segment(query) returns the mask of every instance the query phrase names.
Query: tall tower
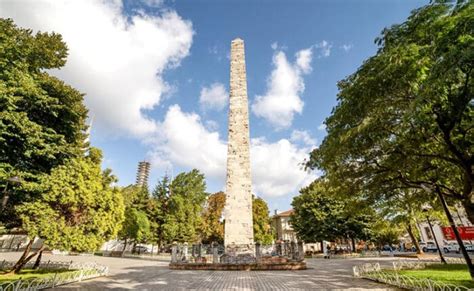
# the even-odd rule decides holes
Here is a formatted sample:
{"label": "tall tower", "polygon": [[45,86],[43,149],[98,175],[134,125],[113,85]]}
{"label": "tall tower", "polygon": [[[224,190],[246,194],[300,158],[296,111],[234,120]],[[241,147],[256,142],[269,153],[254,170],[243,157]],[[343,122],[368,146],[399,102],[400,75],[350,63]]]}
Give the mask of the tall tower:
{"label": "tall tower", "polygon": [[249,121],[247,88],[245,58],[244,41],[238,38],[232,41],[231,46],[230,85],[230,94],[228,124],[228,142],[227,165],[225,219],[224,245],[228,246],[234,244],[238,246],[243,245],[252,245],[254,240],[253,228],[252,205],[251,182],[249,138]]}
{"label": "tall tower", "polygon": [[148,183],[148,179],[150,167],[150,163],[146,161],[141,161],[140,163],[139,161],[136,179],[136,185],[139,186],[146,186]]}

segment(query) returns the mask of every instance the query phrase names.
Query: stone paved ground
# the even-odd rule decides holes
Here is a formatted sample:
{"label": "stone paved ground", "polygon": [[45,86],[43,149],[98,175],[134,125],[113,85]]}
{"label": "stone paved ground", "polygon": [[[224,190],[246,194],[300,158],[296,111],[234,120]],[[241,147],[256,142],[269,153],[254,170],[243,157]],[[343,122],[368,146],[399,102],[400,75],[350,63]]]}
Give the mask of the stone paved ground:
{"label": "stone paved ground", "polygon": [[[165,261],[102,257],[45,255],[44,260],[61,261],[93,262],[108,266],[110,270],[110,276],[64,286],[55,289],[62,290],[99,290],[103,289],[140,290],[280,290],[310,290],[333,289],[384,289],[389,286],[362,279],[352,278],[352,266],[358,264],[377,261],[384,265],[391,265],[392,258],[339,259],[307,259],[309,269],[301,271],[190,271],[169,270]],[[19,257],[19,253],[0,253],[0,259],[12,260]]]}

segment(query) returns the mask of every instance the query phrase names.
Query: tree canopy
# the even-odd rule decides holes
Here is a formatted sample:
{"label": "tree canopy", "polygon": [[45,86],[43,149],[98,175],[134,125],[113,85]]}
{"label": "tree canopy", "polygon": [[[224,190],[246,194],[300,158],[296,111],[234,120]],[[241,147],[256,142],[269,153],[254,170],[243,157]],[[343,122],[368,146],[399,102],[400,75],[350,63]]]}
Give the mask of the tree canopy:
{"label": "tree canopy", "polygon": [[253,196],[252,206],[253,212],[253,219],[254,241],[259,242],[264,245],[270,245],[273,241],[273,235],[271,225],[271,220],[269,216],[269,211],[267,203],[262,198]]}
{"label": "tree canopy", "polygon": [[218,192],[208,196],[206,205],[203,216],[202,239],[202,243],[208,243],[217,242],[222,244],[224,241],[224,235],[223,210],[225,206],[226,197],[224,192]]}
{"label": "tree canopy", "polygon": [[207,195],[205,191],[206,187],[204,175],[195,169],[186,173],[181,173],[172,180],[170,187],[170,192],[168,202],[168,209],[165,215],[163,227],[164,238],[169,242],[175,241],[182,242],[198,241],[198,231],[202,225],[202,214],[203,208]]}
{"label": "tree canopy", "polygon": [[[471,221],[474,222],[474,169],[473,94],[474,36],[474,3],[470,1],[435,1],[414,11],[404,23],[385,29],[376,41],[379,47],[377,54],[365,61],[357,71],[339,83],[338,104],[325,122],[328,133],[320,147],[312,152],[307,165],[311,168],[318,168],[324,171],[326,178],[332,182],[348,189],[371,203],[388,199],[408,189],[428,189],[462,202]],[[424,201],[433,200],[433,194],[423,190]]]}
{"label": "tree canopy", "polygon": [[110,186],[110,178],[101,171],[100,163],[96,163],[89,157],[71,159],[64,165],[59,166],[53,169],[51,175],[43,176],[41,182],[42,191],[40,197],[34,201],[24,203],[17,207],[23,223],[23,229],[28,232],[29,237],[33,238],[37,236],[45,240],[45,244],[52,249],[66,250],[80,252],[97,250],[108,239],[114,238],[117,234],[124,219],[124,210],[123,199],[119,189]]}
{"label": "tree canopy", "polygon": [[306,187],[300,190],[300,195],[294,197],[292,204],[294,211],[290,219],[290,221],[299,238],[306,242],[331,241],[350,238],[367,240],[373,238],[373,225],[378,218],[373,209],[362,204],[360,201],[348,199],[334,191],[327,182],[322,179],[318,179]]}
{"label": "tree canopy", "polygon": [[[32,30],[19,28],[10,19],[0,19],[0,187],[7,190],[1,194],[9,194],[6,208],[0,212],[0,221],[9,227],[19,226],[21,223],[15,211],[15,206],[32,199],[38,193],[30,182],[38,182],[43,174],[49,174],[54,167],[62,165],[70,158],[82,156],[86,147],[84,143],[86,126],[87,110],[83,103],[83,94],[55,77],[48,74],[45,70],[61,68],[66,62],[67,48],[60,34],[39,32],[33,35]],[[17,176],[28,185],[7,184],[9,177]]]}

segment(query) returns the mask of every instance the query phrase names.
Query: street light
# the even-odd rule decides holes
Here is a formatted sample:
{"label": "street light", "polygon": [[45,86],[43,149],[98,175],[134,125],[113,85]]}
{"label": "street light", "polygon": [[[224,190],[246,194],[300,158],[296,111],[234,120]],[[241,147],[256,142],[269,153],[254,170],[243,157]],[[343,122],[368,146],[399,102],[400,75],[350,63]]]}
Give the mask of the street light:
{"label": "street light", "polygon": [[433,229],[431,222],[429,218],[429,214],[428,213],[432,208],[430,205],[426,204],[425,203],[422,207],[422,211],[425,213],[428,225],[433,236],[438,252],[442,263],[446,264],[447,263],[445,259],[439,246],[439,244]]}
{"label": "street light", "polygon": [[8,202],[9,198],[9,195],[7,190],[9,183],[12,184],[19,184],[23,181],[18,176],[15,176],[11,177],[6,180],[6,184],[3,192],[3,196],[0,210],[3,210],[6,206]]}

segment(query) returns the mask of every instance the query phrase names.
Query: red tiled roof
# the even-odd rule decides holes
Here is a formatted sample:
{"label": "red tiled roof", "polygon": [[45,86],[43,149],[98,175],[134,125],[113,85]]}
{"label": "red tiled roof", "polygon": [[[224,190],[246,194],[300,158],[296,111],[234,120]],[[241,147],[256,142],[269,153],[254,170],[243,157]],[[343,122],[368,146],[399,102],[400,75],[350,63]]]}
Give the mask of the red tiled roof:
{"label": "red tiled roof", "polygon": [[285,217],[289,217],[292,213],[293,215],[294,210],[292,209],[285,211],[277,214],[276,216]]}

